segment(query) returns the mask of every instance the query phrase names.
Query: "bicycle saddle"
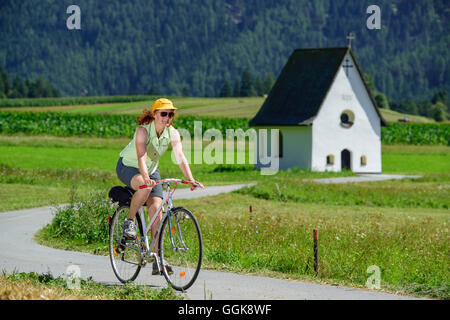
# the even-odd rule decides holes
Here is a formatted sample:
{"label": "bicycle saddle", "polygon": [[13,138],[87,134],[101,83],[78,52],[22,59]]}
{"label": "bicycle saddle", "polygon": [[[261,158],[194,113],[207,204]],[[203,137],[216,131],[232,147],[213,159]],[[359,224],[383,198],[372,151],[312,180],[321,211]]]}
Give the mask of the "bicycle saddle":
{"label": "bicycle saddle", "polygon": [[121,205],[127,205],[129,206],[131,202],[131,199],[135,191],[131,188],[127,186],[115,186],[110,189],[108,196],[111,198],[112,202],[118,202],[120,206]]}

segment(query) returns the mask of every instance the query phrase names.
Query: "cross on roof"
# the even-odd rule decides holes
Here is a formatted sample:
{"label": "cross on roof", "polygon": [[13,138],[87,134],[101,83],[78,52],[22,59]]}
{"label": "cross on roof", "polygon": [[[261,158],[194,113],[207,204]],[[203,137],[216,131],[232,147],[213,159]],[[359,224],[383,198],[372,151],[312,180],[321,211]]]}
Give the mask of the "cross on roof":
{"label": "cross on roof", "polygon": [[349,42],[348,47],[351,48],[351,41],[355,39],[355,38],[352,33],[349,33],[349,35],[345,37],[349,40]]}
{"label": "cross on roof", "polygon": [[348,75],[348,68],[352,68],[353,66],[349,64],[349,60],[347,57],[345,60],[345,64],[343,66],[345,69],[347,77]]}

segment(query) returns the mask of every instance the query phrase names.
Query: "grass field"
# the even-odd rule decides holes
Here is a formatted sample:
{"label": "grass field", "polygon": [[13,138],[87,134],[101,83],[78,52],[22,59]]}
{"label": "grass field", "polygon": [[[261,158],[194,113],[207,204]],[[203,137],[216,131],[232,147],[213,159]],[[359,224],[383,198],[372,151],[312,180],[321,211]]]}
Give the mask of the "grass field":
{"label": "grass field", "polygon": [[[251,118],[256,114],[264,102],[265,98],[261,97],[211,98],[181,97],[169,97],[178,109],[178,114],[183,115],[188,115],[235,118]],[[78,113],[108,113],[131,114],[137,115],[141,113],[143,109],[150,109],[154,100],[142,101],[122,103],[110,103],[102,104],[80,105],[56,106],[30,107],[4,107],[0,110],[9,111],[48,111]],[[433,119],[415,115],[403,114],[392,110],[380,109],[380,111],[385,120],[389,122],[396,122],[406,116],[411,122],[430,123],[436,123]]]}
{"label": "grass field", "polygon": [[[449,258],[450,146],[385,145],[382,149],[382,161],[383,173],[401,173],[421,175],[421,178],[358,184],[324,185],[308,182],[313,178],[353,175],[351,172],[335,173],[318,173],[297,169],[279,172],[274,176],[263,176],[249,164],[237,165],[215,164],[190,164],[194,177],[208,186],[222,184],[256,182],[255,186],[232,193],[203,199],[181,200],[176,202],[193,210],[201,225],[205,247],[203,264],[205,268],[359,287],[364,288],[368,277],[367,268],[373,264],[381,269],[381,290],[385,291],[446,299],[450,298],[449,278],[450,272]],[[0,212],[76,201],[101,203],[111,186],[122,184],[115,175],[115,165],[120,152],[130,139],[39,136],[16,135],[0,135]],[[60,211],[57,219],[37,234],[36,239],[43,244],[64,249],[85,251],[97,254],[107,254],[105,219],[108,213],[89,207],[83,212]],[[253,117],[263,103],[264,98],[194,98],[170,97],[179,109],[179,115],[249,118]],[[48,111],[78,113],[109,113],[138,115],[145,108],[150,108],[153,100],[122,103],[42,107],[1,108],[4,110],[27,111]],[[42,288],[34,275],[5,275],[0,280],[0,285],[11,287],[23,285]],[[166,153],[160,161],[160,169],[163,177],[183,177],[178,167],[171,159],[170,153]],[[318,276],[313,272],[312,231],[318,227],[320,236],[320,267]],[[129,296],[113,290],[112,297],[136,298],[152,297],[152,292],[129,291]],[[108,296],[110,293],[86,283],[87,293],[82,298]],[[383,108],[381,112],[387,121],[396,121],[406,116]],[[429,119],[407,115],[412,122],[435,122]],[[64,221],[73,228],[69,232],[62,228],[58,221]],[[247,145],[244,158],[252,158],[252,147]],[[47,287],[59,283],[57,279],[43,285]],[[168,292],[162,298],[169,299],[174,297]],[[249,214],[249,206],[253,206],[253,213]]]}
{"label": "grass field", "polygon": [[[240,117],[244,118],[253,117],[257,112],[265,99],[261,97],[239,98],[200,98],[178,97],[169,97],[178,109],[178,114],[183,115],[192,115],[222,117]],[[154,100],[143,101],[122,103],[83,105],[54,106],[32,107],[13,107],[1,108],[1,110],[8,111],[32,111],[36,112],[43,111],[68,112],[73,113],[109,113],[132,114],[139,115],[143,109],[151,109]]]}
{"label": "grass field", "polygon": [[[306,182],[312,178],[348,175],[352,173],[316,173],[300,170],[281,171],[275,176],[262,176],[249,165],[191,165],[194,176],[206,185],[249,182],[257,182],[256,186],[226,195],[220,195],[206,199],[181,200],[176,203],[191,208],[199,219],[205,243],[204,267],[214,269],[363,287],[368,276],[367,267],[375,264],[381,268],[382,289],[387,291],[449,299],[449,214],[450,146],[408,146],[383,146],[383,173],[409,173],[423,175],[419,179],[327,186]],[[87,138],[13,135],[0,137],[0,203],[2,211],[68,202],[75,193],[81,198],[89,199],[95,191],[105,196],[111,185],[119,184],[114,171],[118,154],[128,139],[95,139]],[[73,250],[104,253],[106,246],[103,241],[88,241],[81,233],[65,234],[53,240],[48,228],[40,232],[38,238],[45,244]],[[312,270],[312,231],[316,227],[320,233],[320,271],[317,277]],[[181,173],[167,153],[160,162],[163,175],[181,177]],[[254,209],[252,215],[248,212],[251,204]],[[275,182],[279,185],[280,193],[276,189]]]}

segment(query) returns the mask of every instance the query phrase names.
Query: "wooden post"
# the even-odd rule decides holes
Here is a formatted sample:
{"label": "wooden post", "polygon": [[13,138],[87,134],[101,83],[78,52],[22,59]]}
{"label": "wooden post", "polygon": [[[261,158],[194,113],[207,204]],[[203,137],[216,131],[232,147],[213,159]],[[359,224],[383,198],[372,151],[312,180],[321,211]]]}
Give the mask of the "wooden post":
{"label": "wooden post", "polygon": [[318,273],[319,266],[318,253],[318,229],[314,229],[313,233],[314,239],[314,269],[317,276]]}

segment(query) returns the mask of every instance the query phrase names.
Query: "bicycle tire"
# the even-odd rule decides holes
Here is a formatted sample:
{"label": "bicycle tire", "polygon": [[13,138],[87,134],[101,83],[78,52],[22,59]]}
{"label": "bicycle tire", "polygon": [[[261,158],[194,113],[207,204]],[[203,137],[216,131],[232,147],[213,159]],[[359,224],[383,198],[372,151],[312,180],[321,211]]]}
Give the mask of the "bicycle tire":
{"label": "bicycle tire", "polygon": [[[199,273],[201,266],[203,250],[202,238],[200,228],[198,222],[193,214],[187,209],[183,207],[174,207],[164,219],[159,238],[159,256],[161,260],[166,262],[172,267],[172,272],[170,275],[168,269],[162,266],[163,275],[170,286],[179,291],[185,291],[194,283]],[[172,233],[173,245],[171,240],[170,233]]]}
{"label": "bicycle tire", "polygon": [[[142,266],[141,247],[137,236],[135,240],[125,240],[122,233],[123,233],[122,226],[124,219],[128,216],[129,210],[129,206],[123,205],[117,208],[111,220],[109,231],[109,250],[110,260],[114,273],[120,282],[124,283],[133,281],[137,278]],[[139,226],[139,230],[141,230],[141,224],[138,214],[135,219],[135,221]]]}

